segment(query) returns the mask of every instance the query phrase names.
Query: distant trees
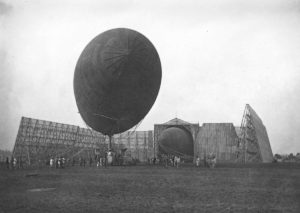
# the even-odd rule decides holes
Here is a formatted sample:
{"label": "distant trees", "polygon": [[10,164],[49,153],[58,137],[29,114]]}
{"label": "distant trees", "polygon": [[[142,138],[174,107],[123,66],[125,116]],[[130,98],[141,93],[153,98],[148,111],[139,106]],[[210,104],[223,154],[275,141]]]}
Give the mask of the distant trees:
{"label": "distant trees", "polygon": [[291,153],[288,155],[288,159],[294,159],[294,157],[293,153]]}
{"label": "distant trees", "polygon": [[275,154],[274,157],[274,161],[277,162],[300,162],[300,153],[298,153],[295,155],[292,153],[288,154]]}
{"label": "distant trees", "polygon": [[275,154],[274,157],[276,159],[282,159],[281,155],[279,154]]}
{"label": "distant trees", "polygon": [[295,157],[297,162],[300,162],[300,153],[297,153]]}

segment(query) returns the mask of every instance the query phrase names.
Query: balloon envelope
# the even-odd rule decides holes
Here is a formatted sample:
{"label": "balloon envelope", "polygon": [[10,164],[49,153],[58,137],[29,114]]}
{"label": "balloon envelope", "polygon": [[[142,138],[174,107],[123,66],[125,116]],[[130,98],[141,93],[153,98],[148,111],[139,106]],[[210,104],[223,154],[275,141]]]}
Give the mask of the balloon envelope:
{"label": "balloon envelope", "polygon": [[161,133],[158,139],[159,151],[162,155],[163,154],[184,155],[193,156],[193,139],[190,133],[186,130],[176,127],[170,127],[161,132]]}
{"label": "balloon envelope", "polygon": [[144,36],[136,31],[124,28],[118,28],[106,31],[95,37],[84,49],[79,58],[75,69],[74,78],[74,92],[77,106],[81,116],[87,125],[95,130],[107,135],[111,135],[123,132],[133,127],[144,118],[154,103],[158,94],[161,82],[161,65],[158,53],[152,43]]}

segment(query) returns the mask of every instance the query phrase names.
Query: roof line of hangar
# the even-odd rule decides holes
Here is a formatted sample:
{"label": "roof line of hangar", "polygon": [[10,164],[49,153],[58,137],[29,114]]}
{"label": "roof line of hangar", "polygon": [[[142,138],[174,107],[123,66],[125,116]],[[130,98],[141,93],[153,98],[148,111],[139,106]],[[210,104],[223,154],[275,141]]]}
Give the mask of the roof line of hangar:
{"label": "roof line of hangar", "polygon": [[[155,124],[153,125],[169,126],[174,126],[179,125],[177,126],[184,125],[196,125],[200,126],[199,122],[197,123],[191,123],[183,120],[176,117],[175,118],[170,120],[167,122],[160,124]],[[204,124],[203,122],[201,126],[210,125],[233,125],[233,126],[235,125],[231,122],[205,122]]]}

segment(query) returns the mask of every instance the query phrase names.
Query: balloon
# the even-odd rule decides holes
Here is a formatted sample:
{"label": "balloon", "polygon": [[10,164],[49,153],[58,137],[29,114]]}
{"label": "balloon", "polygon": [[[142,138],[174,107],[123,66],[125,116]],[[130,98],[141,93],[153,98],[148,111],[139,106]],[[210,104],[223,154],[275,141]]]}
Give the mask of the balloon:
{"label": "balloon", "polygon": [[158,53],[153,45],[145,36],[134,30],[123,28],[119,28],[106,31],[95,37],[85,48],[81,54],[76,65],[73,84],[76,103],[80,114],[85,123],[95,130],[107,135],[111,135],[123,132],[131,128],[140,122],[144,118],[151,108],[155,101],[158,94],[161,82],[161,65]]}
{"label": "balloon", "polygon": [[181,155],[193,156],[193,139],[190,133],[186,130],[176,127],[170,127],[161,132],[161,133],[158,139],[159,151],[160,153],[165,154]]}

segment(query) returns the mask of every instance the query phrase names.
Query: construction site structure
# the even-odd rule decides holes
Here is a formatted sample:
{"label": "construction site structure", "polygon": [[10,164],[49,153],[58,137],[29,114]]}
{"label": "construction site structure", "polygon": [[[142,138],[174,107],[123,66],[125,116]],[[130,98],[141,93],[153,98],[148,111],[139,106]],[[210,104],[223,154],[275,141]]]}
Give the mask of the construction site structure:
{"label": "construction site structure", "polygon": [[[103,155],[108,150],[109,138],[102,134],[91,129],[86,128],[82,128],[78,126],[65,124],[42,120],[32,118],[22,117],[13,150],[12,155],[22,166],[31,166],[42,165],[49,161],[50,158],[63,157],[68,160],[82,158],[86,159],[95,158],[95,155]],[[137,159],[140,161],[147,161],[147,158],[152,156],[149,151],[153,145],[152,131],[134,132],[129,131],[124,133],[116,135],[112,139],[112,148],[117,151],[122,149],[126,151],[126,155]]]}
{"label": "construction site structure", "polygon": [[[233,125],[233,123],[205,123],[201,126],[196,123],[190,123],[178,118],[175,118],[165,123],[154,125],[154,153],[157,157],[160,153],[159,140],[168,129],[176,127],[188,132],[193,143],[194,155],[194,162],[197,157],[203,160],[207,158],[208,155],[215,155],[217,162],[230,163],[248,163],[259,162],[267,163],[273,161],[273,155],[266,129],[262,121],[257,114],[249,104],[247,104],[243,114],[241,126],[238,127]],[[175,148],[179,146],[174,142],[174,151],[169,146],[170,153],[174,153]]]}
{"label": "construction site structure", "polygon": [[114,135],[111,139],[111,147],[109,146],[110,142],[109,137],[102,134],[91,129],[83,128],[77,126],[30,118],[22,117],[14,148],[12,155],[20,163],[28,165],[36,165],[42,164],[52,157],[63,157],[68,159],[81,158],[93,158],[97,155],[103,155],[110,148],[115,151],[122,150],[124,155],[141,162],[147,162],[152,158],[157,157],[162,154],[177,154],[189,161],[195,161],[196,158],[204,159],[211,154],[215,155],[218,162],[246,163],[259,162],[267,163],[273,161],[273,155],[266,129],[262,121],[248,103],[245,108],[240,128],[236,127],[231,123],[205,123],[201,126],[197,123],[190,123],[180,119],[176,118],[164,123],[154,125],[154,131],[129,131]]}
{"label": "construction site structure", "polygon": [[268,163],[273,161],[273,155],[269,139],[266,128],[260,118],[250,105],[246,104],[241,124],[240,131],[240,139],[238,145],[238,158],[240,162],[249,163],[255,162],[259,162]]}

